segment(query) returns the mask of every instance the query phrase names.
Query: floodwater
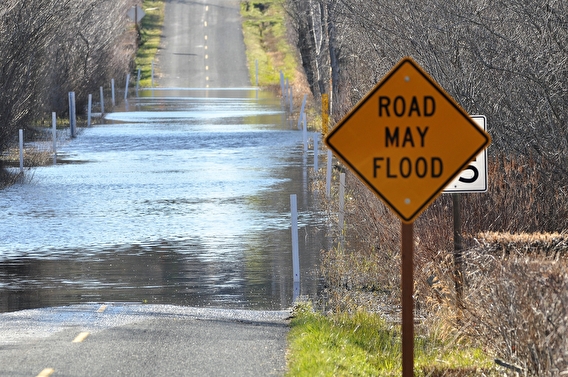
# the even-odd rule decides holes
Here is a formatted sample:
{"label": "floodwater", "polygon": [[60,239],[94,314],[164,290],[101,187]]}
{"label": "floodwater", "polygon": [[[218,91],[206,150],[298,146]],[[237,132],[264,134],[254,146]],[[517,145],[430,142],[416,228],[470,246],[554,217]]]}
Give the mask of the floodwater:
{"label": "floodwater", "polygon": [[104,124],[82,129],[77,138],[59,144],[57,165],[33,169],[29,180],[0,191],[0,312],[90,302],[132,302],[254,309],[282,309],[291,305],[293,292],[290,221],[290,194],[298,195],[301,283],[301,295],[315,295],[318,288],[317,267],[319,252],[325,245],[324,228],[309,182],[313,153],[303,154],[302,133],[288,123],[278,100],[264,92],[241,90],[155,90],[127,103],[125,110],[107,114]]}

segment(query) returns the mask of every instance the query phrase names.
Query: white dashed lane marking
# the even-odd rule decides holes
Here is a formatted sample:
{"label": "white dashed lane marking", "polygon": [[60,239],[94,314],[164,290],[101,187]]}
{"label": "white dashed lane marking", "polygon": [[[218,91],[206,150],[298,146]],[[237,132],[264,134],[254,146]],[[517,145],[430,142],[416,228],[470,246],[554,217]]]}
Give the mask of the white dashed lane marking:
{"label": "white dashed lane marking", "polygon": [[80,343],[84,341],[90,334],[89,332],[81,332],[76,336],[72,342],[75,343]]}
{"label": "white dashed lane marking", "polygon": [[47,368],[43,370],[36,376],[39,377],[48,377],[52,375],[55,372],[54,369],[50,368]]}

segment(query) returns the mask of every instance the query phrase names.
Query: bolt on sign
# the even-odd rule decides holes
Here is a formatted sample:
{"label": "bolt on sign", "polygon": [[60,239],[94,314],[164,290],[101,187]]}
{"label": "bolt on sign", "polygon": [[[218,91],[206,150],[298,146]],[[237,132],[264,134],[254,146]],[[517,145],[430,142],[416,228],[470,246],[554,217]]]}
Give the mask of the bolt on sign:
{"label": "bolt on sign", "polygon": [[335,127],[325,139],[327,146],[373,191],[407,224],[412,223],[444,189],[490,142],[490,136],[478,126],[470,117],[413,59],[407,57],[402,59]]}

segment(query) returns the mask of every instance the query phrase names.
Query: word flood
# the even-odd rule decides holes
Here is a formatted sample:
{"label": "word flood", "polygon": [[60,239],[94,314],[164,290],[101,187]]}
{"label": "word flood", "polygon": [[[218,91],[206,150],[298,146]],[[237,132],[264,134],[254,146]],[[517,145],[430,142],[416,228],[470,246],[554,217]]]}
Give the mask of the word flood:
{"label": "word flood", "polygon": [[382,172],[386,178],[396,178],[400,177],[405,178],[409,178],[413,176],[419,178],[439,178],[443,173],[443,162],[441,158],[437,157],[430,157],[432,158],[418,157],[414,161],[408,157],[401,158],[398,162],[390,157],[375,157],[373,160],[373,170],[374,178],[377,178],[378,173]]}

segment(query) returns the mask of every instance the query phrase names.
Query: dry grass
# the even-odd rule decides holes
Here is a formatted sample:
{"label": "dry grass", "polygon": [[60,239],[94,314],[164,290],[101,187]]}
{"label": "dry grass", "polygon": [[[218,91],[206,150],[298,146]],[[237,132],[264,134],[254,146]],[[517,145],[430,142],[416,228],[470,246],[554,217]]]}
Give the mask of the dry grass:
{"label": "dry grass", "polygon": [[[30,167],[45,166],[53,163],[53,153],[51,150],[51,146],[44,143],[38,142],[31,146],[26,146],[24,150],[24,167]],[[15,148],[10,148],[1,157],[2,165],[6,167],[19,167],[19,149]]]}
{"label": "dry grass", "polygon": [[517,234],[494,232],[485,232],[477,235],[476,240],[484,251],[497,252],[503,256],[515,254],[518,256],[526,256],[533,255],[542,256],[565,259],[568,255],[568,233],[564,232],[560,233],[556,232],[552,233],[523,233]]}
{"label": "dry grass", "polygon": [[[53,155],[51,133],[50,129],[42,129],[41,127],[29,128],[25,133],[26,137],[26,141],[24,145],[24,176],[18,170],[20,162],[19,148],[16,144],[0,155],[0,189],[7,187],[23,179],[27,180],[31,178],[27,173],[31,168],[53,164]],[[59,132],[58,143],[63,142],[64,135]]]}
{"label": "dry grass", "polygon": [[466,275],[468,279],[468,294],[465,301],[464,322],[463,330],[471,336],[482,338],[498,357],[510,363],[518,366],[529,375],[546,376],[557,376],[568,370],[568,338],[566,334],[568,323],[568,263],[565,258],[557,259],[544,256],[510,254],[506,257],[496,257],[490,254],[486,254],[484,248],[470,250],[467,255]]}

